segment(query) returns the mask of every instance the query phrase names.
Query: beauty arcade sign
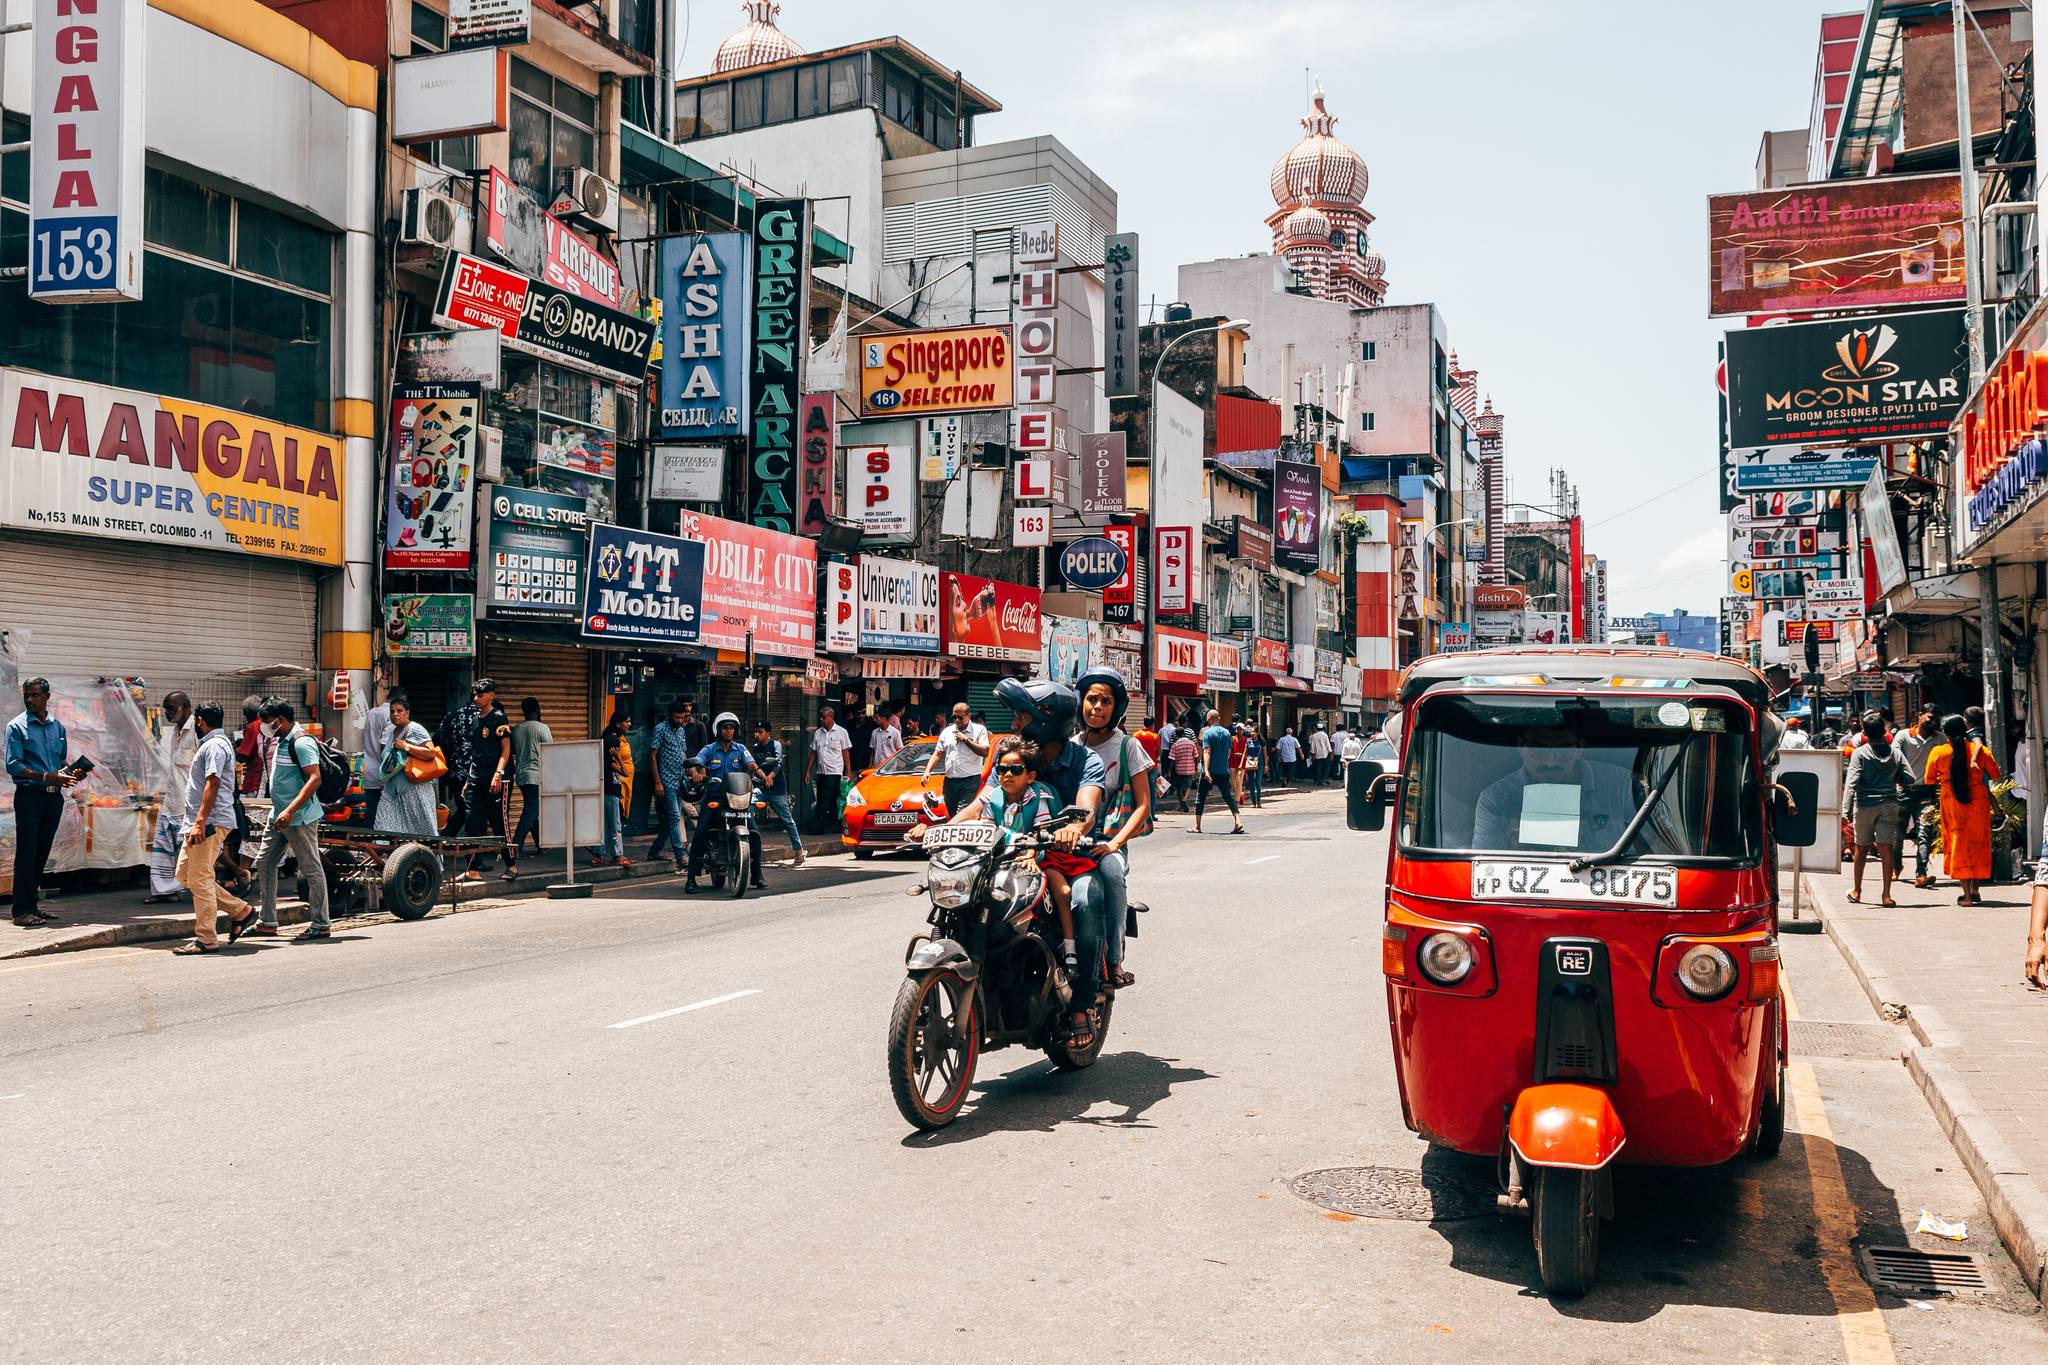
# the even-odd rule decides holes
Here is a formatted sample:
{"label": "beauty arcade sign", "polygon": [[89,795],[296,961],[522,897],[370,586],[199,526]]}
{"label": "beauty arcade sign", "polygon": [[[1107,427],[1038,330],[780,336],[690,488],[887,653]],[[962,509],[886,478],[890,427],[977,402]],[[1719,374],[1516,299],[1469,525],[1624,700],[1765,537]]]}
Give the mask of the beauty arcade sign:
{"label": "beauty arcade sign", "polygon": [[145,0],[37,0],[33,8],[28,293],[33,300],[71,303],[140,300],[143,294]]}

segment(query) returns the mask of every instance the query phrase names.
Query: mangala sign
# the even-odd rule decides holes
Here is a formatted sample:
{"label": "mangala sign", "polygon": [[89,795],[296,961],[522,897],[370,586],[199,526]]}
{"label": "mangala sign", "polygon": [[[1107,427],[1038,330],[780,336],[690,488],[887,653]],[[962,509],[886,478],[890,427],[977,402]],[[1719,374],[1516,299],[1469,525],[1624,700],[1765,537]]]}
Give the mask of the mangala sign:
{"label": "mangala sign", "polygon": [[8,369],[0,380],[0,430],[6,434],[4,466],[0,466],[0,525],[267,556],[335,566],[343,564],[343,439],[205,405]]}

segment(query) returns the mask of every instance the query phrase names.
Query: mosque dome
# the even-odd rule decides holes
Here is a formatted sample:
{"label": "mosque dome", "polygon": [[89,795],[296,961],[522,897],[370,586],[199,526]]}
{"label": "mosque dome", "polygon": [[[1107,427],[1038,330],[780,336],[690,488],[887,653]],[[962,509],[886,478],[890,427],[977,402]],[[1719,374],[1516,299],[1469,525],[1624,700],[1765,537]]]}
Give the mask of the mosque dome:
{"label": "mosque dome", "polygon": [[1273,165],[1270,182],[1275,202],[1284,208],[1311,201],[1355,205],[1362,203],[1370,181],[1365,161],[1355,150],[1333,135],[1336,118],[1327,111],[1323,89],[1317,84],[1311,111],[1300,120],[1306,136]]}
{"label": "mosque dome", "polygon": [[1296,241],[1311,239],[1326,241],[1331,233],[1331,224],[1328,216],[1312,205],[1302,205],[1289,214],[1282,226],[1282,233],[1288,239]]}
{"label": "mosque dome", "polygon": [[775,19],[782,6],[774,0],[748,0],[741,7],[749,20],[721,43],[717,51],[713,71],[719,73],[781,61],[802,54],[802,48],[777,27]]}

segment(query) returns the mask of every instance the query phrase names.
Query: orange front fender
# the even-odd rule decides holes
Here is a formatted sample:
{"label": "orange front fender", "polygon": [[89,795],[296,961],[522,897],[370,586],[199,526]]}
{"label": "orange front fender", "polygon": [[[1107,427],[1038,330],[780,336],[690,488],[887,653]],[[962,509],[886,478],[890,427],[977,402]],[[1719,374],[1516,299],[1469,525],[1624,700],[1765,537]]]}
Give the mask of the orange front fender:
{"label": "orange front fender", "polygon": [[1603,1168],[1620,1151],[1626,1140],[1623,1126],[1606,1092],[1596,1087],[1561,1083],[1535,1086],[1520,1092],[1508,1121],[1508,1138],[1516,1154],[1528,1165],[1587,1170]]}

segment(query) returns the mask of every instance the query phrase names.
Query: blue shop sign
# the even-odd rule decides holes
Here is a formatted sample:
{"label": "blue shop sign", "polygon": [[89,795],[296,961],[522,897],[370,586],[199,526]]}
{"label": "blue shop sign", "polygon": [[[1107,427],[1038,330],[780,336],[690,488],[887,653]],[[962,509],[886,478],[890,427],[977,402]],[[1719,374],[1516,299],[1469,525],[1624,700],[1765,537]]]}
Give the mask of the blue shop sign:
{"label": "blue shop sign", "polygon": [[704,542],[602,523],[591,529],[582,614],[582,632],[585,637],[619,643],[695,646],[699,639],[706,546]]}
{"label": "blue shop sign", "polygon": [[2048,448],[2038,436],[2019,445],[1970,498],[1967,505],[1969,528],[1973,534],[1988,525],[2007,509],[2019,502],[2048,474]]}
{"label": "blue shop sign", "polygon": [[749,302],[747,284],[751,240],[746,233],[730,232],[661,238],[658,274],[662,307],[658,428],[664,439],[717,439],[746,435],[748,403]]}
{"label": "blue shop sign", "polygon": [[1068,585],[1079,590],[1097,591],[1109,587],[1122,579],[1128,567],[1128,560],[1123,548],[1105,537],[1087,537],[1067,543],[1058,560],[1059,572]]}

